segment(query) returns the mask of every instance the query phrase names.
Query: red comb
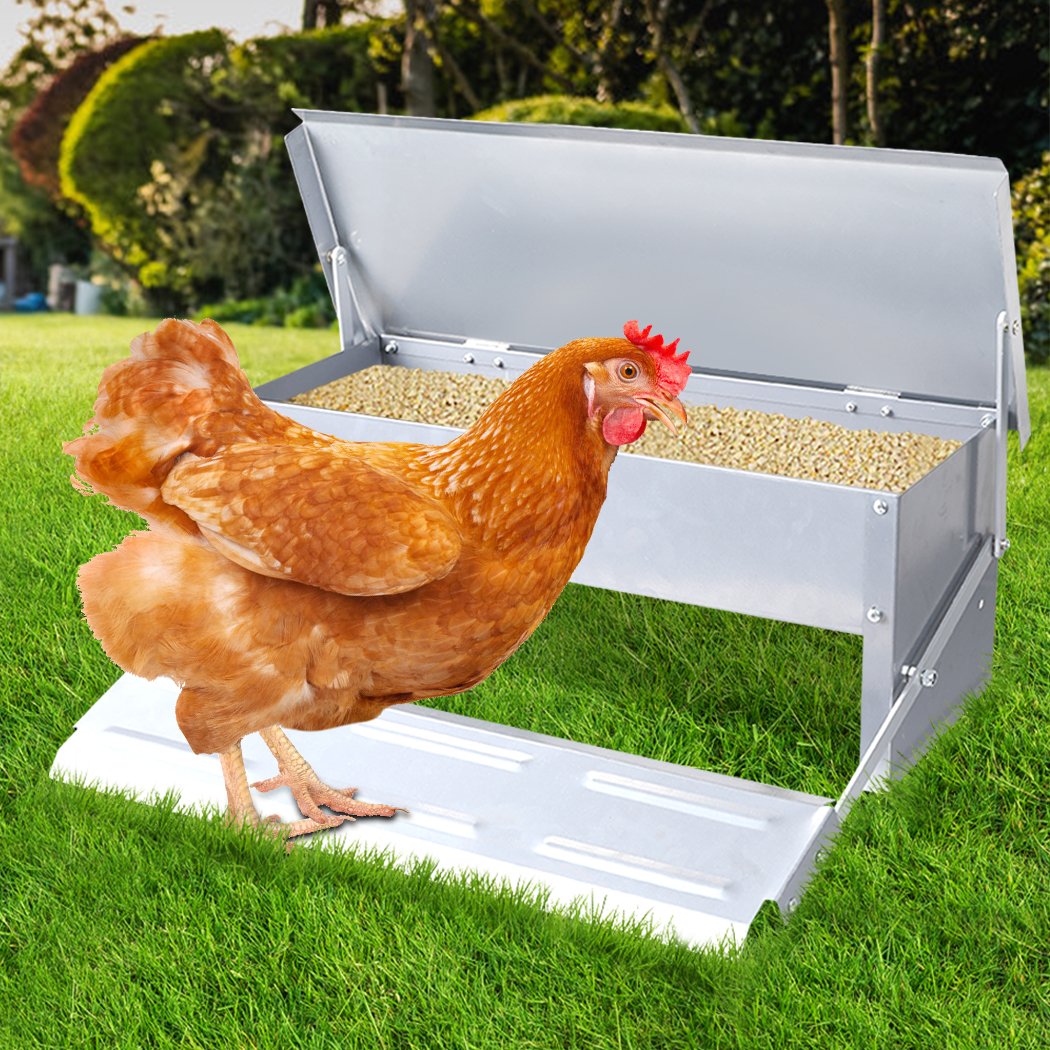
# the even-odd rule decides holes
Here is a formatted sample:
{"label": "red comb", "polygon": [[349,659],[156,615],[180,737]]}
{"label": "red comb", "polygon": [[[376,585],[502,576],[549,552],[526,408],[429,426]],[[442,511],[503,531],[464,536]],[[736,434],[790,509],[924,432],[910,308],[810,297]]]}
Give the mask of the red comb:
{"label": "red comb", "polygon": [[681,393],[685,386],[691,371],[687,363],[689,351],[676,355],[675,350],[680,340],[676,338],[672,343],[665,345],[661,334],[650,335],[652,324],[640,331],[637,320],[631,320],[624,325],[624,335],[630,342],[651,354],[656,367],[658,383],[667,392],[675,396]]}

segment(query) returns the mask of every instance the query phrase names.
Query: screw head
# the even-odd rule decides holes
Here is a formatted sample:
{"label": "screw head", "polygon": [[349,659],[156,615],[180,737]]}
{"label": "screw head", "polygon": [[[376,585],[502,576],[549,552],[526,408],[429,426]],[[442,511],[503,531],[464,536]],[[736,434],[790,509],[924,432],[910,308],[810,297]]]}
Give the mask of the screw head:
{"label": "screw head", "polygon": [[883,405],[880,410],[880,415],[886,418],[893,416],[893,410],[891,406],[887,405]]}
{"label": "screw head", "polygon": [[475,355],[469,352],[463,355],[463,359],[464,363],[471,364],[475,363]]}
{"label": "screw head", "polygon": [[932,668],[921,670],[919,676],[919,680],[921,685],[926,688],[931,688],[936,684],[938,676],[937,671]]}
{"label": "screw head", "polygon": [[1011,333],[1016,336],[1020,333],[1020,319],[1014,319],[1011,325]]}
{"label": "screw head", "polygon": [[504,360],[500,357],[495,357],[493,360],[494,367],[499,368],[504,368],[505,364]]}
{"label": "screw head", "polygon": [[791,897],[787,903],[787,909],[789,913],[793,912],[797,908],[799,901],[797,897]]}
{"label": "screw head", "polygon": [[884,618],[884,612],[876,606],[872,606],[867,610],[866,617],[870,623],[880,623]]}
{"label": "screw head", "polygon": [[888,503],[884,500],[878,499],[873,502],[873,509],[876,515],[885,515],[888,511]]}
{"label": "screw head", "polygon": [[856,403],[852,401],[848,401],[845,406],[845,410],[849,413],[855,413],[858,407]]}
{"label": "screw head", "polygon": [[384,346],[383,350],[385,354],[392,355],[397,353],[399,348],[396,341],[390,341]]}

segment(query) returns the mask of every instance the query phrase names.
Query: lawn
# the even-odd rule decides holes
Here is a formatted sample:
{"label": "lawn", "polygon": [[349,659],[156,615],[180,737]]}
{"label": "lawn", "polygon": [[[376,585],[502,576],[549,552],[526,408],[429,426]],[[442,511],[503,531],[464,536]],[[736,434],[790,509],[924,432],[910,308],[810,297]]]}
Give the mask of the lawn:
{"label": "lawn", "polygon": [[[0,447],[0,715],[0,1047],[254,1047],[527,1048],[1043,1048],[1050,1023],[1050,370],[1028,370],[1034,437],[1022,456],[1011,447],[1009,505],[1012,547],[1002,564],[993,681],[911,772],[882,793],[861,798],[790,922],[761,921],[739,951],[703,952],[649,939],[641,931],[544,912],[527,893],[399,870],[377,860],[309,848],[285,852],[269,839],[231,833],[224,824],[52,782],[47,769],[76,720],[118,675],[79,617],[76,567],[138,525],[136,518],[74,493],[59,442],[77,434],[88,416],[99,374],[146,324],[129,318],[0,317],[0,382],[6,439]],[[820,794],[838,794],[856,761],[860,652],[857,638],[570,586],[535,637],[486,683],[443,708]],[[331,352],[332,333],[230,326],[249,375],[258,383]]]}

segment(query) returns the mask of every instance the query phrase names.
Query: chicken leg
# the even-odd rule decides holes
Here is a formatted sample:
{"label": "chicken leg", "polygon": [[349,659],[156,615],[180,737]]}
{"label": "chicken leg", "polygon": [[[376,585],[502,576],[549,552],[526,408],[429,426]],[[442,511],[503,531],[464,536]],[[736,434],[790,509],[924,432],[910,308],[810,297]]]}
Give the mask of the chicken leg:
{"label": "chicken leg", "polygon": [[[300,830],[289,830],[289,836],[305,834],[324,827],[334,827],[346,820],[362,816],[376,816],[391,817],[397,812],[397,808],[385,805],[362,803],[353,798],[356,788],[336,789],[324,783],[296,749],[280,727],[275,725],[259,731],[277,761],[279,772],[276,776],[254,783],[252,787],[265,792],[281,786],[289,787],[305,819],[288,826],[297,829],[300,824],[311,825]],[[334,811],[337,816],[323,812],[319,807],[323,805]]]}
{"label": "chicken leg", "polygon": [[328,815],[318,812],[320,819],[308,818],[285,824],[277,816],[268,817],[264,822],[259,816],[250,792],[243,760],[240,740],[219,756],[228,798],[228,821],[235,825],[258,826],[263,823],[276,834],[285,835],[290,838],[337,826],[348,818],[341,816]]}

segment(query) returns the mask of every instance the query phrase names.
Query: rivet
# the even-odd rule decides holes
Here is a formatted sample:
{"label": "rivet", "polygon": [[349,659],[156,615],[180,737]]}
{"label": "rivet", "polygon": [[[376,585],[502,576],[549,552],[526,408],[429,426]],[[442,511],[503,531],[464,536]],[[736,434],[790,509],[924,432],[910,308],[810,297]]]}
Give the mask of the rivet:
{"label": "rivet", "polygon": [[389,341],[384,347],[384,353],[391,355],[396,354],[399,348],[396,341]]}
{"label": "rivet", "polygon": [[475,363],[475,354],[467,352],[469,353],[464,354],[463,359],[464,363],[471,364]]}
{"label": "rivet", "polygon": [[885,515],[888,511],[888,503],[881,499],[876,499],[873,504],[873,510],[878,515]]}
{"label": "rivet", "polygon": [[884,612],[876,606],[872,606],[867,610],[866,617],[872,623],[880,623],[884,618]]}
{"label": "rivet", "polygon": [[856,413],[858,405],[852,401],[848,401],[845,406],[845,410],[849,413]]}
{"label": "rivet", "polygon": [[893,410],[891,406],[887,405],[883,405],[880,410],[880,415],[887,418],[893,416]]}

